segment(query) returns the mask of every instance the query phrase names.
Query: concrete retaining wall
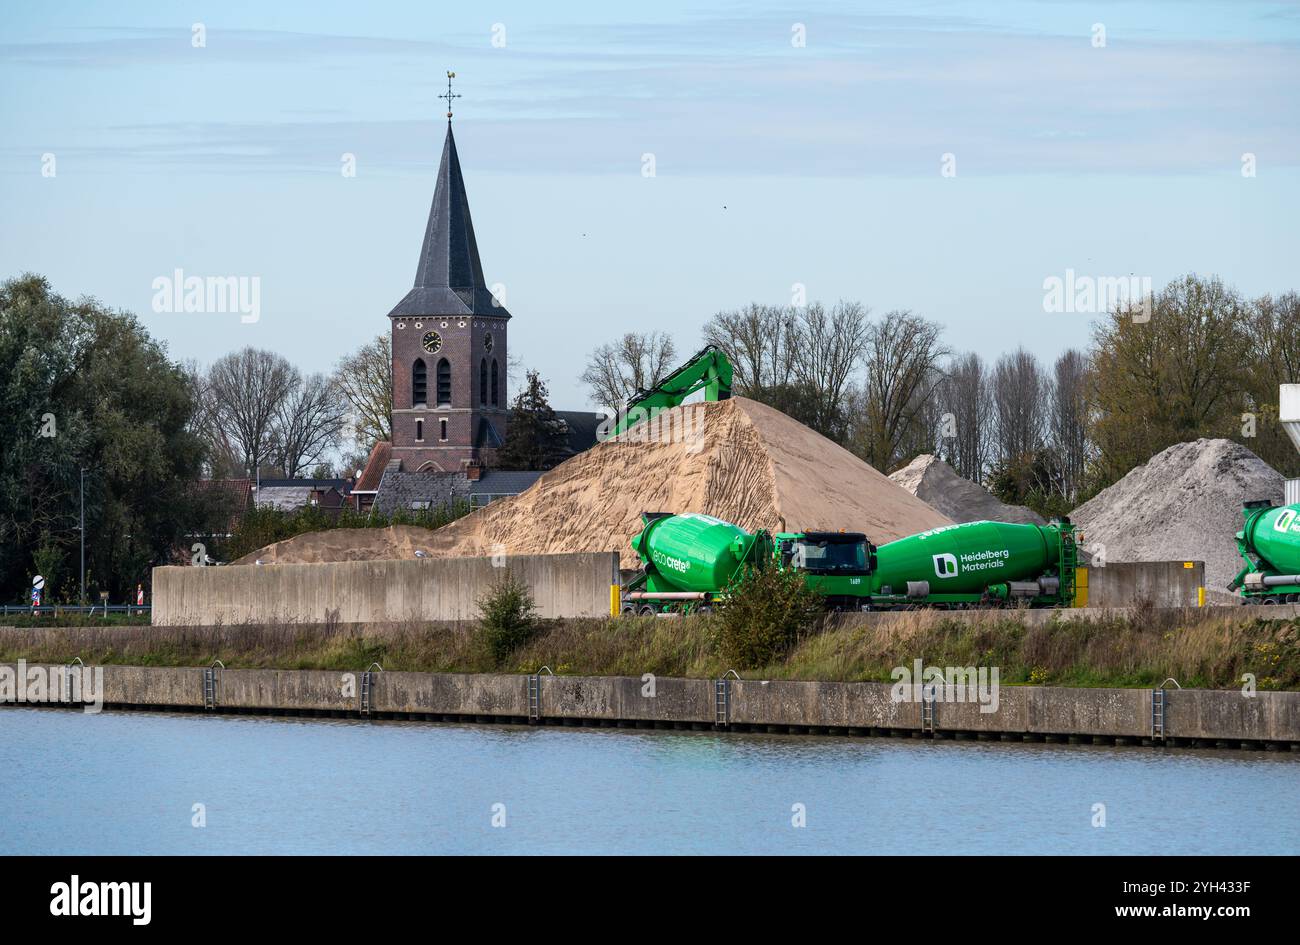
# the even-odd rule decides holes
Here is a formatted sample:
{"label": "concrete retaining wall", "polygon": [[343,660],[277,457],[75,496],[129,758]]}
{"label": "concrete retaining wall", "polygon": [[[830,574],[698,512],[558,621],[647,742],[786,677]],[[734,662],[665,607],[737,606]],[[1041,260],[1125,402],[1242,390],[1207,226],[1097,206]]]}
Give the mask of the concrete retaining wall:
{"label": "concrete retaining wall", "polygon": [[[639,724],[769,730],[959,734],[1024,738],[1064,736],[1105,740],[1146,741],[1152,737],[1152,691],[1144,689],[1079,689],[1032,687],[1000,687],[995,711],[982,712],[979,702],[935,700],[930,726],[919,701],[895,701],[888,683],[733,680],[725,682],[720,699],[717,681],[707,679],[449,674],[375,671],[370,677],[369,715],[489,721],[564,721],[579,724]],[[1300,751],[1300,692],[1261,692],[1249,697],[1238,691],[1166,690],[1165,738],[1179,743],[1286,744]],[[362,714],[362,672],[231,669],[215,671],[215,711],[337,715]],[[104,702],[111,707],[206,709],[203,669],[102,666]],[[43,669],[62,673],[62,666]]]}
{"label": "concrete retaining wall", "polygon": [[1109,562],[1103,567],[1088,567],[1088,607],[1106,608],[1131,606],[1148,602],[1160,607],[1196,607],[1198,603],[1198,591],[1204,584],[1204,563],[1199,561],[1162,561],[1158,562]]}
{"label": "concrete retaining wall", "polygon": [[494,566],[491,558],[426,559],[209,567],[162,567],[153,569],[153,625],[207,625],[252,622],[320,623],[337,611],[337,621],[348,623],[473,619],[477,616],[476,599],[508,570],[528,584],[543,617],[603,616],[609,613],[610,585],[618,582],[617,555],[611,552],[557,555],[511,556],[505,569]]}

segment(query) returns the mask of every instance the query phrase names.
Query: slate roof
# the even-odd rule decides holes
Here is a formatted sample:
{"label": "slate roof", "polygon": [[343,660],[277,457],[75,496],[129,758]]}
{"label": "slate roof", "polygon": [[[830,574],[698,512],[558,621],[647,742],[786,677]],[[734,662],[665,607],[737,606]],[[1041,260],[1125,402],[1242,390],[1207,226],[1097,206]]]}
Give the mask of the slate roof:
{"label": "slate roof", "polygon": [[302,488],[324,490],[332,488],[344,496],[351,491],[352,483],[351,479],[333,478],[311,478],[277,479],[261,478],[260,483],[261,489],[274,488]]}
{"label": "slate roof", "polygon": [[406,472],[389,469],[385,472],[375,502],[375,508],[384,513],[426,507],[434,509],[451,504],[456,500],[474,502],[477,495],[480,503],[490,496],[515,495],[531,486],[544,473],[528,471],[485,470],[479,480],[470,480],[461,472]]}
{"label": "slate roof", "polygon": [[598,428],[605,419],[605,414],[582,411],[555,411],[556,417],[566,423],[566,457],[585,451],[598,443]]}
{"label": "slate roof", "polygon": [[474,440],[474,447],[479,448],[500,448],[504,443],[492,423],[485,417],[480,417]]}
{"label": "slate roof", "polygon": [[473,228],[466,191],[451,126],[449,121],[434,193],[413,288],[389,313],[389,317],[432,315],[488,315],[504,318],[511,317],[504,306],[494,305],[492,295],[485,282]]}
{"label": "slate roof", "polygon": [[313,496],[317,496],[321,508],[338,508],[345,496],[333,486],[316,487],[303,485],[268,486],[264,482],[254,497],[258,508],[271,508],[284,511],[291,511],[308,506]]}

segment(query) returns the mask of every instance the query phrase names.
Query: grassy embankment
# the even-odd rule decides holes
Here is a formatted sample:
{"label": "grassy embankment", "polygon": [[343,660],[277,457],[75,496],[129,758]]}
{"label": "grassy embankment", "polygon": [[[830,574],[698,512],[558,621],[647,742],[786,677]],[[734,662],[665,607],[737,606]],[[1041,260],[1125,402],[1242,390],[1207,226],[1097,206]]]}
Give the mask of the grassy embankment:
{"label": "grassy embankment", "polygon": [[[845,617],[805,636],[785,661],[741,674],[751,678],[889,681],[891,668],[920,659],[928,666],[998,666],[1002,684],[1135,687],[1158,686],[1167,676],[1190,688],[1237,688],[1244,673],[1253,673],[1260,689],[1300,689],[1300,620],[1261,621],[1224,613],[1148,611],[1130,617],[1055,621],[1040,627],[1027,627],[1013,614],[990,614],[975,622],[958,622],[937,611],[906,614],[888,625],[870,625]],[[376,660],[389,671],[462,672],[533,672],[546,664],[559,674],[718,677],[729,668],[717,654],[710,617],[682,619],[580,619],[544,622],[535,636],[497,663],[474,624],[421,624],[350,627],[331,625],[246,625],[198,628],[154,628],[99,626],[44,628],[0,628],[0,661],[65,662],[78,655],[88,664],[204,666],[219,657],[228,668],[359,669]]]}

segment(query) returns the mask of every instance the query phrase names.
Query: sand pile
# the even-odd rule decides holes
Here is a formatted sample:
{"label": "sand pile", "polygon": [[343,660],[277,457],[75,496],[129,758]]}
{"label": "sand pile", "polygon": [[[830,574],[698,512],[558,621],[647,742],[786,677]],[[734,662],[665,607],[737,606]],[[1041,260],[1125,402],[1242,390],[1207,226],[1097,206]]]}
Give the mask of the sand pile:
{"label": "sand pile", "polygon": [[932,454],[921,454],[906,466],[891,474],[888,478],[958,523],[984,520],[1044,525],[1044,519],[1027,507],[1003,503],[978,484],[962,477],[947,463]]}
{"label": "sand pile", "polygon": [[264,564],[279,563],[313,563],[358,560],[372,560],[416,557],[416,550],[427,551],[434,530],[406,525],[399,525],[383,528],[337,528],[307,534],[276,543],[231,562],[236,565],[253,564],[260,559]]}
{"label": "sand pile", "polygon": [[1246,448],[1227,439],[1202,439],[1169,447],[1072,512],[1070,516],[1084,536],[1084,545],[1091,550],[1100,542],[1109,561],[1204,560],[1207,590],[1226,594],[1226,586],[1242,566],[1233,535],[1242,528],[1242,505],[1245,500],[1268,499],[1279,503],[1283,496],[1283,477]]}
{"label": "sand pile", "polygon": [[879,544],[952,521],[846,450],[775,409],[741,397],[725,401],[683,405],[563,463],[518,496],[500,500],[434,532],[419,529],[339,530],[305,535],[272,545],[235,563],[311,562],[413,556],[412,534],[425,535],[424,550],[437,557],[618,550],[625,569],[639,565],[628,541],[640,528],[641,511],[704,512],[750,529],[796,530],[837,529],[863,532]]}

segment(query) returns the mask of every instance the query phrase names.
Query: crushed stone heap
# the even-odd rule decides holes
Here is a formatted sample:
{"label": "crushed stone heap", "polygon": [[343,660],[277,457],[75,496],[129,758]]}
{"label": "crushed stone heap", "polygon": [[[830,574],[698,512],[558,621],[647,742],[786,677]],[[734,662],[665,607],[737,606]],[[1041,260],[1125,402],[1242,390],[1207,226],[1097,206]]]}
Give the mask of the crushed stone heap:
{"label": "crushed stone heap", "polygon": [[962,477],[946,462],[931,454],[921,454],[906,466],[890,474],[889,478],[912,494],[959,523],[985,520],[1030,524],[1044,524],[1046,520],[1027,507],[1003,503],[980,485]]}
{"label": "crushed stone heap", "polygon": [[1277,503],[1283,499],[1284,478],[1247,448],[1230,440],[1204,438],[1166,448],[1071,513],[1071,518],[1083,534],[1085,547],[1104,545],[1107,561],[1204,560],[1207,590],[1219,598],[1228,593],[1226,586],[1242,566],[1233,535],[1243,527],[1242,506],[1246,500],[1267,499]]}

